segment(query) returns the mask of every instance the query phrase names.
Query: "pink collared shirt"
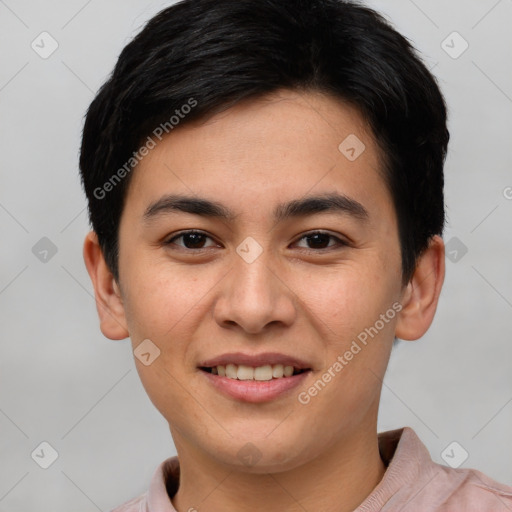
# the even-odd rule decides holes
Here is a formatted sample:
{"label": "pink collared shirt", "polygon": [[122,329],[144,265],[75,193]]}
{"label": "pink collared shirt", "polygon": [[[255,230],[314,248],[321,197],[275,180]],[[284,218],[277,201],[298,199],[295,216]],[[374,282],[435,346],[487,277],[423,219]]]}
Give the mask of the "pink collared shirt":
{"label": "pink collared shirt", "polygon": [[[512,487],[497,482],[475,469],[456,469],[433,462],[428,451],[411,427],[402,428],[378,434],[380,454],[387,466],[384,476],[372,492],[354,512],[512,512]],[[113,512],[176,512],[169,497],[177,491],[179,480],[179,465],[177,457],[172,457],[161,463],[152,478],[149,490],[144,494],[111,511]]]}

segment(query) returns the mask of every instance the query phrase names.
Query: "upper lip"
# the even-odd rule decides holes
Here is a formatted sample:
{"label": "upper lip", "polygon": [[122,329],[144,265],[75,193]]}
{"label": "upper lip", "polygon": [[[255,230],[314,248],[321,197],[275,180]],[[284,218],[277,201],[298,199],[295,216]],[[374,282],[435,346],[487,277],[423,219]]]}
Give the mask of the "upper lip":
{"label": "upper lip", "polygon": [[272,365],[281,364],[284,366],[292,366],[297,369],[310,369],[311,367],[308,363],[295,357],[283,354],[266,352],[267,353],[253,354],[246,354],[239,352],[234,353],[227,353],[204,361],[197,366],[201,367],[205,367],[209,368],[219,366],[224,366],[228,364],[245,365],[255,367],[267,365]]}

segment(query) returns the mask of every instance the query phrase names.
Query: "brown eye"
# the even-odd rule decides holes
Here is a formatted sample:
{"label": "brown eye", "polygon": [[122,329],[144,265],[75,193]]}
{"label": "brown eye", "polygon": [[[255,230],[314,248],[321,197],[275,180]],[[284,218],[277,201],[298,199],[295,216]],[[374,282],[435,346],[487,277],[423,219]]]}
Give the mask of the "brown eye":
{"label": "brown eye", "polygon": [[320,232],[314,232],[306,235],[301,238],[298,243],[298,247],[309,249],[315,249],[319,250],[339,246],[343,246],[347,244],[337,237],[328,233]]}
{"label": "brown eye", "polygon": [[[201,249],[209,247],[216,245],[210,237],[204,233],[200,232],[192,231],[187,232],[183,232],[180,234],[175,236],[166,242],[166,245],[177,245],[186,249]],[[211,245],[207,245],[209,240]]]}

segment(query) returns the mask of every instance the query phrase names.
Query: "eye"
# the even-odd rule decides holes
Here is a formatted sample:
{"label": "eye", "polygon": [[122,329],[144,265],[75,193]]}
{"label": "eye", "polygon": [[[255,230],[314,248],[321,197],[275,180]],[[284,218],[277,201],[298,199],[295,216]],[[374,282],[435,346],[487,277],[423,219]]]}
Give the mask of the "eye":
{"label": "eye", "polygon": [[[174,236],[166,241],[164,245],[176,245],[183,248],[188,249],[201,249],[218,246],[213,240],[212,238],[205,233],[200,231],[185,231],[187,232],[182,232]],[[210,241],[210,244],[207,242]]]}
{"label": "eye", "polygon": [[323,232],[317,231],[306,234],[300,238],[296,245],[299,247],[309,249],[315,249],[319,250],[324,249],[328,249],[334,247],[347,246],[348,244],[339,238],[331,234]]}

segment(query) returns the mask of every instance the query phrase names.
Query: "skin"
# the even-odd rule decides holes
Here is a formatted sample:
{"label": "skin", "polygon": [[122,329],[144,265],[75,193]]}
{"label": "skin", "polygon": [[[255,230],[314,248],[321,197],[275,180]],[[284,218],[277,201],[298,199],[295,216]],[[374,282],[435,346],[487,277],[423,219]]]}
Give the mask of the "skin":
{"label": "skin", "polygon": [[[119,282],[115,281],[106,265],[94,232],[89,233],[84,244],[84,259],[94,285],[102,333],[113,340],[131,337],[134,348],[149,338],[162,352],[149,367],[136,360],[140,378],[152,402],[168,421],[180,461],[180,488],[172,500],[177,510],[183,512],[193,507],[210,512],[230,510],[306,511],[351,511],[364,501],[386,472],[378,451],[377,416],[382,384],[395,335],[407,341],[422,337],[433,320],[444,276],[444,247],[441,237],[433,237],[409,283],[403,287],[397,221],[392,200],[381,174],[380,151],[357,110],[329,96],[283,90],[264,98],[244,102],[207,120],[181,126],[169,134],[136,168],[129,188],[119,230]],[[216,391],[197,367],[201,361],[229,352],[278,352],[304,359],[312,369],[301,386],[266,403],[250,403],[230,398]],[[369,212],[366,220],[341,212],[321,212],[282,220],[276,224],[272,213],[279,203],[336,192],[359,202]],[[306,406],[296,399],[329,369],[364,329],[374,325],[397,301],[403,308]],[[166,194],[185,194],[220,202],[234,213],[231,219],[206,218],[196,214],[167,211],[145,222],[145,209]],[[349,161],[337,148],[349,134],[356,134],[367,148],[355,161]],[[235,250],[248,235],[258,242],[263,252],[253,263],[246,263]],[[194,229],[207,233],[202,250],[186,248],[189,238],[166,243],[181,230]],[[236,455],[249,441],[256,447],[261,458],[249,467]],[[319,247],[304,235],[318,229],[335,237]]]}

